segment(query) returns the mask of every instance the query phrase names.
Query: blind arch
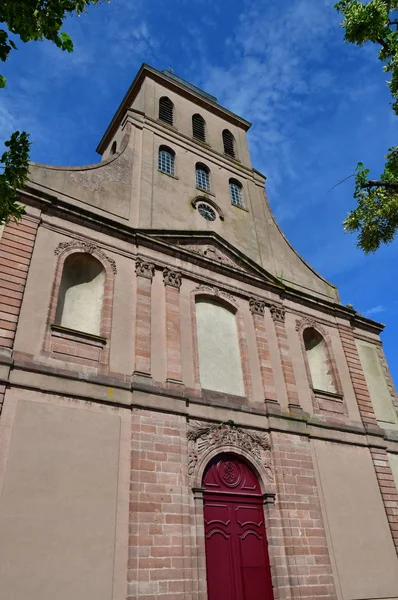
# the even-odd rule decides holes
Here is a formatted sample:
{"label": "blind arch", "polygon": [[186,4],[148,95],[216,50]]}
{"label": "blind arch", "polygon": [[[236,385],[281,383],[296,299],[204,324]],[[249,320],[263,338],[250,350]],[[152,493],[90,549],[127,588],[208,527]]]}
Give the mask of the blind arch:
{"label": "blind arch", "polygon": [[327,349],[326,343],[322,335],[315,329],[311,327],[304,330],[303,335],[304,345],[309,369],[311,376],[313,388],[322,391],[336,393],[336,386],[332,368]]}
{"label": "blind arch", "polygon": [[198,297],[195,302],[200,382],[202,388],[241,396],[245,395],[238,331],[235,313],[223,305],[208,298]]}
{"label": "blind arch", "polygon": [[103,265],[92,255],[85,253],[74,253],[66,258],[63,267],[62,275],[55,318],[55,324],[71,329],[100,336],[100,330],[105,279],[105,271]]}

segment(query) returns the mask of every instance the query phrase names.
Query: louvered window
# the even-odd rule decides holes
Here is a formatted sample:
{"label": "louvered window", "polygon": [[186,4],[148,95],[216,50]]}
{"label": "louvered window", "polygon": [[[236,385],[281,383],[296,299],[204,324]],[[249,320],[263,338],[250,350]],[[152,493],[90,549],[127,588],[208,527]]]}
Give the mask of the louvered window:
{"label": "louvered window", "polygon": [[222,133],[223,143],[224,149],[224,153],[230,156],[235,158],[236,155],[235,150],[235,143],[234,138],[232,134],[229,130],[224,130]]}
{"label": "louvered window", "polygon": [[169,148],[165,146],[160,146],[159,150],[158,161],[158,169],[162,172],[172,175],[176,174],[175,173],[175,153]]}
{"label": "louvered window", "polygon": [[196,166],[196,186],[201,189],[206,191],[210,191],[210,178],[209,169],[205,165],[198,163]]}
{"label": "louvered window", "polygon": [[243,208],[243,200],[242,185],[237,180],[231,179],[229,181],[230,193],[231,201],[233,205]]}
{"label": "louvered window", "polygon": [[205,122],[202,116],[198,114],[194,114],[192,117],[192,134],[194,138],[204,142],[206,141],[206,139]]}
{"label": "louvered window", "polygon": [[159,101],[159,120],[160,120],[173,126],[173,117],[174,107],[172,101],[167,97],[162,97]]}

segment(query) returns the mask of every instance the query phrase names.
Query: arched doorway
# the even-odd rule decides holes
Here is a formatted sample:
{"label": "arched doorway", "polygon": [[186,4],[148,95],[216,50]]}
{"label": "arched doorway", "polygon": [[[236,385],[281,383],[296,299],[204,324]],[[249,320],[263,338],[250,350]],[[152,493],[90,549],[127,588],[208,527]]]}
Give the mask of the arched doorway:
{"label": "arched doorway", "polygon": [[264,518],[262,494],[257,477],[239,457],[233,454],[220,454],[213,458],[208,465],[203,476],[204,500],[204,515],[208,600],[273,600],[273,594]]}

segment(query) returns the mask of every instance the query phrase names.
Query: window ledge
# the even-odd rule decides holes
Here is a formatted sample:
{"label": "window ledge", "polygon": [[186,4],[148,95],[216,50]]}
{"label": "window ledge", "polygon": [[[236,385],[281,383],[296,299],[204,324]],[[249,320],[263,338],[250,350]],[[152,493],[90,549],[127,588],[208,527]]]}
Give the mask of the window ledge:
{"label": "window ledge", "polygon": [[239,164],[241,164],[240,158],[239,160],[238,158],[231,156],[233,155],[228,154],[224,152],[223,155],[225,157],[226,157],[231,160]]}
{"label": "window ledge", "polygon": [[200,191],[203,194],[215,197],[216,196],[215,193],[212,192],[204,189],[198,186],[196,186],[196,189]]}
{"label": "window ledge", "polygon": [[54,324],[50,326],[52,332],[61,336],[62,337],[78,337],[105,345],[107,344],[107,339],[101,336],[80,331]]}
{"label": "window ledge", "polygon": [[249,213],[249,210],[244,206],[240,206],[231,202],[231,204],[233,207],[246,212]]}
{"label": "window ledge", "polygon": [[178,131],[178,130],[175,126],[168,123],[167,122],[160,119],[156,119],[156,121],[160,124],[173,131]]}
{"label": "window ledge", "polygon": [[210,144],[192,136],[191,140],[206,148],[211,148]]}
{"label": "window ledge", "polygon": [[343,400],[343,394],[336,392],[332,392],[324,390],[313,388],[313,391],[316,396],[322,396],[341,401]]}
{"label": "window ledge", "polygon": [[158,172],[162,174],[177,180],[179,179],[179,177],[173,174],[168,173],[159,169],[158,168]]}

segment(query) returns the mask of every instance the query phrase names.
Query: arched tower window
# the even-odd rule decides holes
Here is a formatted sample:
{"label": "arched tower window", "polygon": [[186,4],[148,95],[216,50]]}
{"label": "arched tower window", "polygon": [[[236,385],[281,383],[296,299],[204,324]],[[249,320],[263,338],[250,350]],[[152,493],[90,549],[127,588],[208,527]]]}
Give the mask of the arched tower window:
{"label": "arched tower window", "polygon": [[112,155],[116,154],[117,150],[117,143],[115,140],[112,144],[110,154]]}
{"label": "arched tower window", "polygon": [[55,324],[71,329],[96,335],[100,335],[100,328],[105,277],[105,271],[101,263],[90,254],[82,253],[76,253],[66,258],[63,268],[55,320]]}
{"label": "arched tower window", "polygon": [[206,141],[206,130],[205,121],[201,115],[199,114],[194,114],[192,117],[192,134],[193,138],[197,139],[204,142]]}
{"label": "arched tower window", "polygon": [[196,316],[200,383],[202,388],[241,396],[245,395],[243,379],[241,358],[236,317],[233,312],[220,304],[208,299],[196,299]]}
{"label": "arched tower window", "polygon": [[201,163],[196,163],[196,186],[201,189],[205,191],[210,191],[210,172],[209,168],[205,165]]}
{"label": "arched tower window", "polygon": [[236,157],[235,144],[234,136],[232,134],[229,130],[225,129],[222,133],[223,145],[225,154],[230,156],[234,158]]}
{"label": "arched tower window", "polygon": [[243,206],[243,197],[242,184],[238,181],[234,179],[229,179],[229,183],[231,202],[234,205],[242,208]]}
{"label": "arched tower window", "polygon": [[173,126],[174,116],[174,106],[170,99],[164,96],[160,98],[159,103],[159,120],[160,120]]}
{"label": "arched tower window", "polygon": [[175,154],[173,150],[166,146],[159,146],[158,163],[158,169],[163,172],[168,174],[175,175]]}
{"label": "arched tower window", "polygon": [[336,393],[336,387],[333,374],[331,362],[329,358],[325,340],[320,333],[313,328],[306,328],[303,333],[303,337],[307,360],[311,376],[313,388],[318,390]]}

